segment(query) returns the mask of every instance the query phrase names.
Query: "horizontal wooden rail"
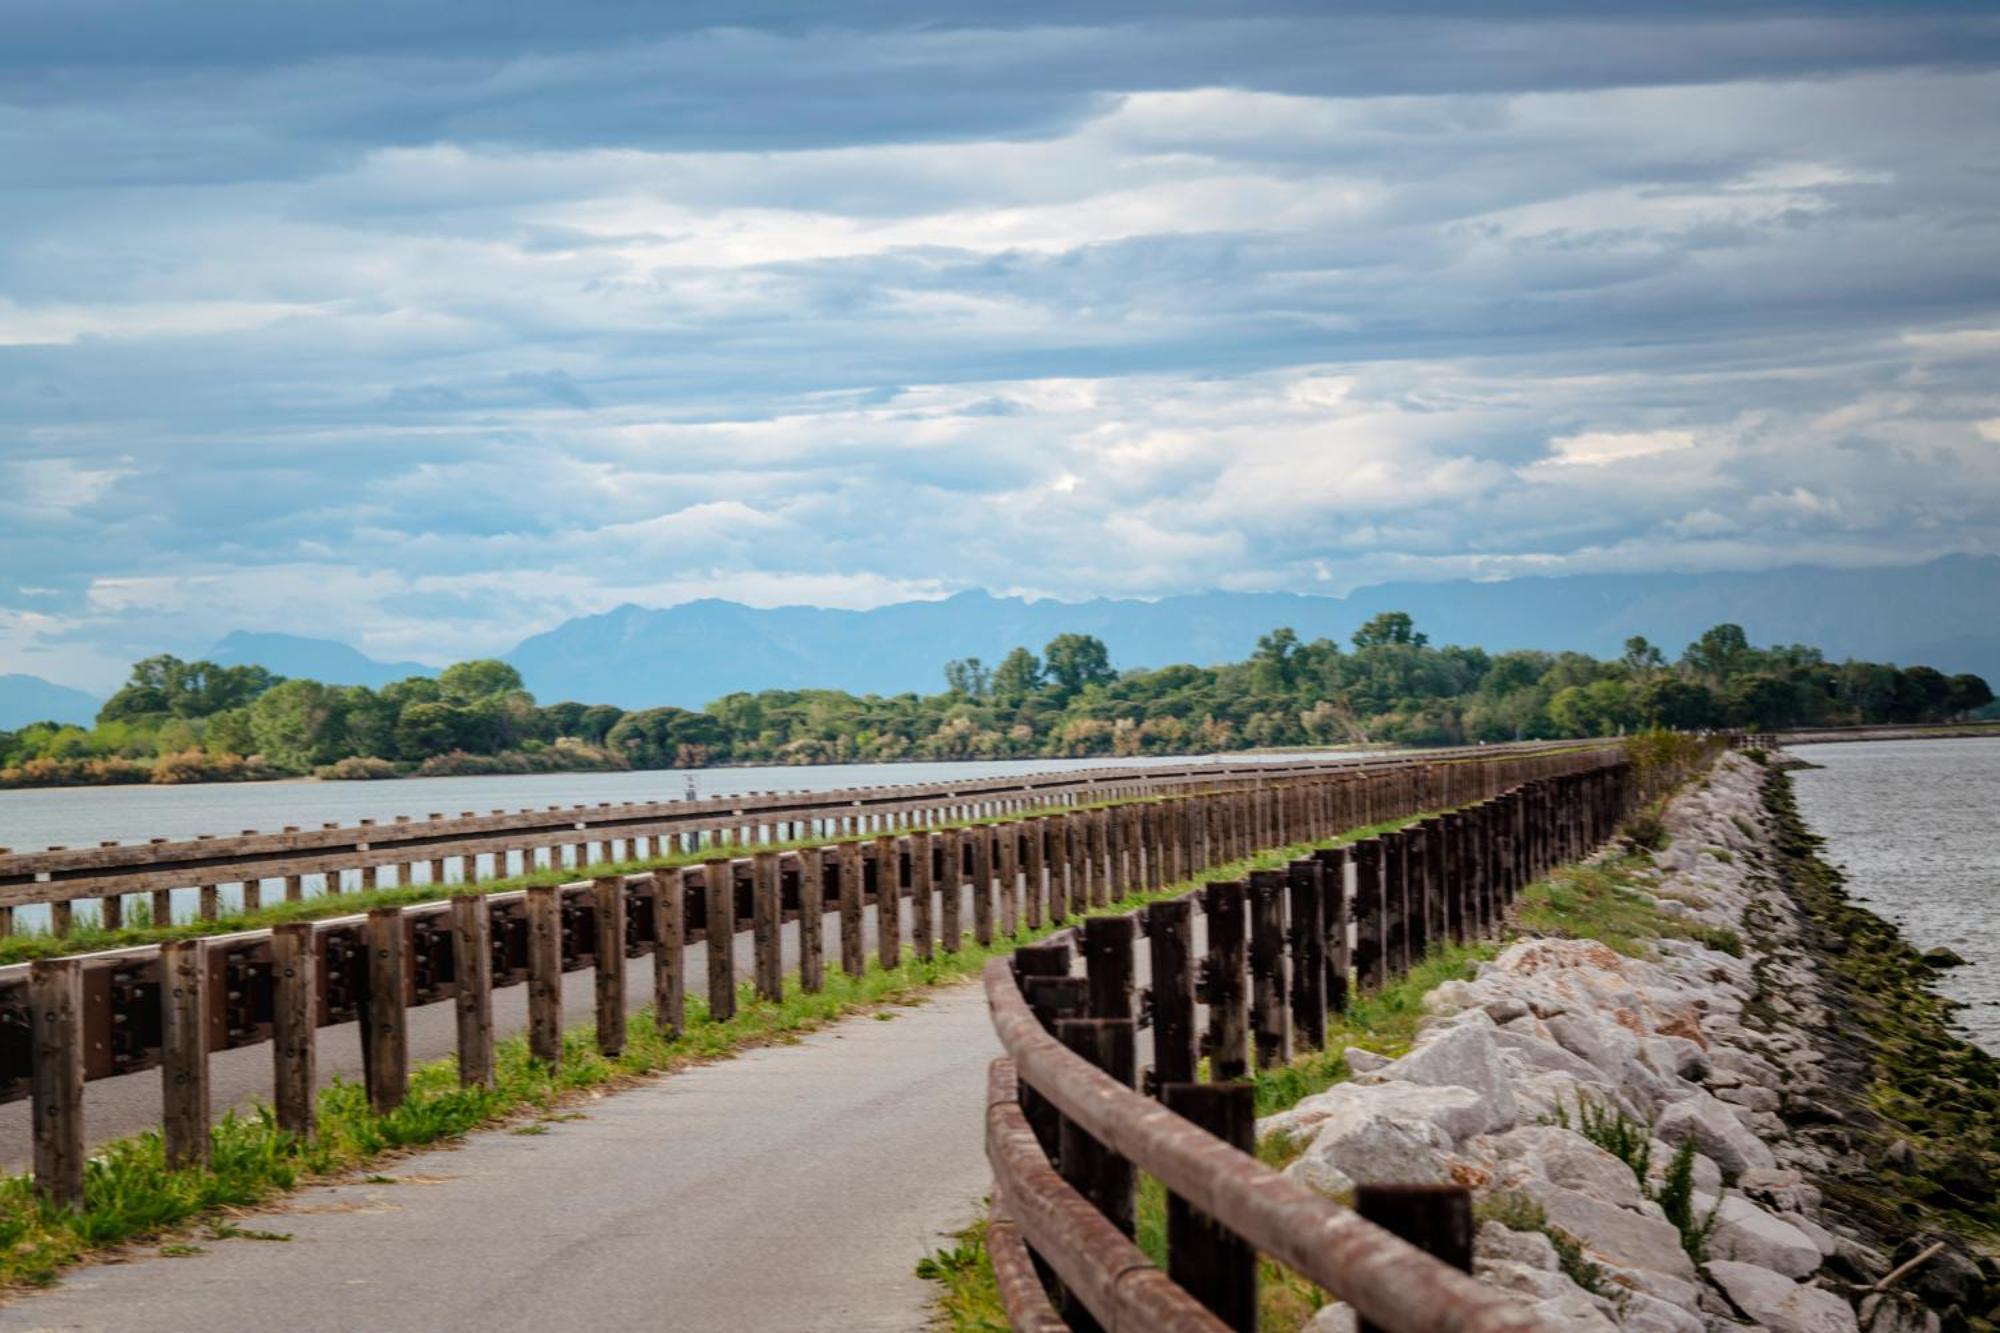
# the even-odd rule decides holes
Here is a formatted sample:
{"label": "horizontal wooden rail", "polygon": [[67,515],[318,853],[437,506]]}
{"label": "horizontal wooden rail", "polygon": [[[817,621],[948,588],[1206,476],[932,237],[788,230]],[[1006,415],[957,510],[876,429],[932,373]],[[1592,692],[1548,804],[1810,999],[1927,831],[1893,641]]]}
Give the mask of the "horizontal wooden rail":
{"label": "horizontal wooden rail", "polygon": [[[27,851],[0,850],[0,934],[17,906],[104,898],[108,916],[122,918],[119,895],[229,884],[259,885],[268,880],[403,867],[419,864],[465,858],[464,881],[471,882],[477,857],[522,854],[530,866],[535,852],[641,839],[686,839],[689,848],[772,841],[777,830],[790,829],[796,836],[939,821],[943,809],[976,808],[996,814],[1039,806],[1094,803],[1105,792],[1120,798],[1164,791],[1251,785],[1287,776],[1399,762],[1433,763],[1502,752],[1531,753],[1575,745],[1550,742],[1514,747],[1475,747],[1423,752],[1399,759],[1365,755],[1307,762],[1239,762],[1102,768],[923,784],[886,785],[821,792],[759,793],[694,800],[612,804],[430,817],[237,835]],[[59,934],[67,924],[66,913],[56,919]]]}
{"label": "horizontal wooden rail", "polygon": [[[1098,918],[985,965],[983,983],[1004,1054],[989,1080],[986,1142],[1005,1216],[993,1262],[1014,1326],[1050,1329],[1050,1319],[1109,1327],[1255,1328],[1257,1254],[1267,1255],[1351,1304],[1366,1327],[1397,1333],[1523,1333],[1543,1326],[1526,1306],[1442,1260],[1471,1266],[1468,1192],[1452,1187],[1369,1188],[1359,1202],[1385,1224],[1379,1225],[1258,1162],[1248,1068],[1283,1065],[1296,1043],[1317,1047],[1352,993],[1379,991],[1436,947],[1498,932],[1506,906],[1531,881],[1603,843],[1627,813],[1709,758],[1730,738],[1716,737],[1640,774],[1616,748],[1508,768],[1506,784],[1462,787],[1444,809],[1392,832],[1330,849],[1122,917]],[[1132,1246],[1135,1171],[1155,1177],[1168,1192],[1168,1271],[1158,1269]],[[1290,841],[1322,842],[1360,822],[1352,807],[1294,806]],[[1151,956],[1151,984],[1133,1010],[1135,927],[1142,928]],[[1133,1031],[1152,1026],[1155,1068],[1132,1068]],[[1196,895],[1208,920],[1206,956],[1195,958],[1189,908]],[[1197,1054],[1207,1055],[1210,1083],[1194,1083]],[[1073,949],[1084,957],[1087,977],[1071,977]],[[1196,1046],[1197,1000],[1206,1010],[1206,1031]],[[1384,1226],[1439,1247],[1435,1257]],[[1053,1296],[1042,1288],[1037,1261],[1056,1282]]]}
{"label": "horizontal wooden rail", "polygon": [[[1197,790],[1137,783],[1091,789],[1093,801],[1048,812],[1042,796],[1023,797],[1029,813],[961,827],[852,837],[822,846],[712,856],[701,864],[377,910],[356,915],[0,968],[0,1101],[34,1097],[37,1181],[58,1197],[70,1197],[83,1144],[83,1083],[164,1067],[166,1088],[202,1088],[210,1052],[273,1043],[275,1106],[280,1124],[311,1132],[315,1030],[352,1021],[361,1025],[369,1100],[383,1110],[403,1099],[408,1061],[406,1009],[446,1001],[457,1005],[460,1079],[479,1084],[492,1078],[491,991],[516,984],[528,987],[529,1037],[538,1059],[560,1059],[562,973],[595,970],[599,1048],[614,1055],[623,1039],[626,960],[653,958],[656,1024],[669,1036],[682,1031],[687,945],[747,931],[756,939],[755,985],[767,997],[782,992],[778,934],[787,923],[799,931],[799,986],[821,989],[824,917],[838,913],[841,966],[855,974],[866,964],[862,912],[873,901],[884,924],[898,921],[900,899],[912,898],[910,945],[921,958],[959,949],[966,920],[981,945],[1028,923],[1060,924],[1087,909],[1316,832],[1470,803],[1522,782],[1596,769],[1617,760],[1617,748],[1494,749],[1446,761],[1420,755],[1365,764],[1265,765]],[[173,1101],[169,1138],[181,1161],[206,1149],[207,1101],[192,1094]],[[711,948],[706,980],[710,1016],[727,1016],[737,993],[733,946]],[[904,946],[898,930],[876,934],[877,960],[892,967]],[[36,1024],[44,1014],[61,1019],[46,1032]]]}

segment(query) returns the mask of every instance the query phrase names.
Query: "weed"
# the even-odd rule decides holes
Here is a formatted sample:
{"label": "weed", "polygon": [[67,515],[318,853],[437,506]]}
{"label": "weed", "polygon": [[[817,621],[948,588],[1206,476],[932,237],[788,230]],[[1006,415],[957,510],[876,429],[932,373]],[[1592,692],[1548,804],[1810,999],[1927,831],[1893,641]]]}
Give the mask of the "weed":
{"label": "weed", "polygon": [[1667,1218],[1679,1232],[1683,1249],[1698,1268],[1705,1264],[1707,1243],[1718,1221],[1719,1201],[1702,1219],[1695,1216],[1693,1201],[1694,1188],[1693,1175],[1694,1144],[1690,1139],[1680,1145],[1671,1161],[1657,1190],[1651,1194]]}

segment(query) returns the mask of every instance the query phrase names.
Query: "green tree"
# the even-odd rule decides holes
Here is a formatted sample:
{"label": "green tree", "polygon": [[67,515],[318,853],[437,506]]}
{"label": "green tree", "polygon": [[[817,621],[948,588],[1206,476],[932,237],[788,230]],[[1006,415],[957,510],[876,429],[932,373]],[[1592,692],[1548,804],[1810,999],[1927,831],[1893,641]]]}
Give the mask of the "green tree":
{"label": "green tree", "polygon": [[1381,612],[1353,632],[1352,641],[1357,650],[1385,646],[1407,646],[1420,648],[1428,644],[1428,636],[1415,632],[1412,617],[1403,611]]}
{"label": "green tree", "polygon": [[1686,648],[1683,659],[1692,671],[1713,683],[1720,683],[1748,666],[1752,651],[1742,628],[1734,623],[1722,623],[1708,630]]}
{"label": "green tree", "polygon": [[1092,685],[1107,685],[1116,679],[1105,643],[1093,636],[1073,633],[1057,635],[1046,647],[1043,654],[1048,676],[1066,697],[1075,695]]}
{"label": "green tree", "polygon": [[438,684],[444,698],[459,702],[471,702],[497,695],[524,690],[524,683],[518,671],[510,665],[495,659],[478,659],[449,665],[439,674]]}
{"label": "green tree", "polygon": [[1260,692],[1270,694],[1290,693],[1295,683],[1295,655],[1299,646],[1299,640],[1295,630],[1282,626],[1259,638],[1251,658],[1252,677]]}
{"label": "green tree", "polygon": [[1043,686],[1043,669],[1041,661],[1026,648],[1017,646],[1009,651],[994,670],[990,684],[991,696],[996,703],[1006,707],[1019,707]]}
{"label": "green tree", "polygon": [[334,762],[348,753],[343,749],[344,700],[340,691],[316,681],[301,679],[284,681],[259,696],[250,709],[250,724],[257,751],[270,763],[292,771],[306,771],[315,766]]}
{"label": "green tree", "polygon": [[972,699],[982,699],[988,696],[991,674],[978,657],[951,660],[945,665],[944,674],[948,691]]}

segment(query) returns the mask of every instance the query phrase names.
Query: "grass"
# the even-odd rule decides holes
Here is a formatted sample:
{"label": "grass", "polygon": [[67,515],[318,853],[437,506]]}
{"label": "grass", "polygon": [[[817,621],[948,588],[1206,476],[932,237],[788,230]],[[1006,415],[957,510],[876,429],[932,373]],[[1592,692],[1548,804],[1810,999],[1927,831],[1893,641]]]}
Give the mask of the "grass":
{"label": "grass", "polygon": [[[1651,859],[1636,847],[1665,844],[1659,817],[1664,797],[1633,820],[1642,835],[1627,852],[1610,854],[1591,864],[1564,867],[1523,890],[1513,909],[1510,934],[1599,940],[1626,956],[1644,957],[1650,940],[1665,936],[1694,939],[1740,956],[1743,944],[1736,934],[1669,917],[1639,895],[1638,886],[1653,870]],[[1260,1119],[1282,1111],[1350,1076],[1342,1052],[1352,1046],[1393,1058],[1408,1050],[1424,1018],[1423,997],[1445,981],[1468,978],[1503,946],[1499,941],[1476,941],[1463,946],[1437,945],[1420,963],[1379,993],[1358,996],[1337,1020],[1330,1015],[1326,1047],[1252,1076]],[[983,1249],[983,1229],[977,1226],[958,1236],[963,1250],[945,1266],[936,1255],[918,1270],[940,1282],[936,1326],[958,1333],[1008,1327]],[[1518,1230],[1540,1230],[1549,1236],[1565,1272],[1588,1291],[1604,1289],[1603,1271],[1587,1259],[1579,1239],[1548,1222],[1538,1205],[1523,1196],[1499,1194],[1480,1201],[1478,1214]],[[1285,1333],[1301,1328],[1330,1298],[1311,1282],[1266,1258],[1259,1258],[1259,1329]],[[1154,1263],[1165,1266],[1165,1191],[1156,1180],[1141,1174],[1135,1204],[1135,1241]],[[1642,1177],[1651,1147],[1643,1130],[1599,1109],[1582,1112],[1586,1132],[1606,1143]],[[1690,1158],[1679,1178],[1670,1166],[1660,1195],[1663,1205],[1686,1214],[1682,1241],[1698,1254],[1714,1219],[1692,1216]],[[1305,1145],[1284,1134],[1271,1134],[1257,1143],[1257,1157],[1274,1170],[1290,1165]],[[1346,834],[1342,842],[1373,835],[1411,820]]]}
{"label": "grass", "polygon": [[[375,907],[412,905],[441,901],[459,892],[499,893],[537,885],[574,883],[596,877],[698,865],[718,855],[745,856],[757,851],[785,851],[871,841],[880,834],[873,833],[833,837],[824,835],[764,843],[686,850],[668,855],[528,870],[520,874],[473,883],[418,884],[318,894],[301,900],[269,902],[252,913],[234,909],[211,919],[155,925],[145,893],[127,894],[127,924],[116,931],[103,928],[100,917],[86,908],[77,910],[69,932],[58,938],[43,924],[0,935],[0,966],[45,958],[95,952],[258,929],[280,923],[356,915]],[[926,826],[926,831],[987,826],[1119,805],[1156,803],[1157,797],[1124,802],[1114,801],[1038,808]]]}
{"label": "grass", "polygon": [[[959,950],[885,969],[873,962],[859,978],[832,969],[820,993],[803,993],[791,975],[782,1001],[759,1000],[749,982],[739,987],[735,1017],[710,1022],[704,997],[688,996],[685,1034],[672,1040],[657,1032],[650,1008],[631,1015],[624,1052],[608,1059],[596,1049],[594,1022],[567,1031],[557,1069],[530,1058],[524,1036],[498,1043],[494,1088],[460,1088],[454,1056],[413,1068],[406,1102],[386,1115],[371,1111],[361,1085],[337,1081],[317,1099],[318,1134],[308,1142],[280,1130],[268,1108],[224,1116],[211,1131],[211,1163],[202,1169],[169,1169],[159,1132],[149,1131],[100,1146],[87,1164],[81,1206],[52,1206],[35,1194],[27,1174],[0,1178],[0,1292],[49,1284],[66,1268],[113,1248],[144,1242],[186,1246],[186,1228],[228,1212],[267,1204],[300,1185],[368,1170],[396,1153],[462,1137],[473,1130],[514,1121],[510,1133],[546,1134],[551,1124],[576,1117],[573,1102],[645,1076],[723,1058],[752,1047],[786,1043],[841,1017],[919,1002],[927,989],[976,976],[988,959],[1061,928],[1049,925],[979,946],[968,938]],[[1278,867],[1307,849],[1298,844],[1209,869],[1203,879],[1236,879],[1254,870]],[[1122,912],[1191,889],[1184,883],[1087,910],[1084,916]]]}

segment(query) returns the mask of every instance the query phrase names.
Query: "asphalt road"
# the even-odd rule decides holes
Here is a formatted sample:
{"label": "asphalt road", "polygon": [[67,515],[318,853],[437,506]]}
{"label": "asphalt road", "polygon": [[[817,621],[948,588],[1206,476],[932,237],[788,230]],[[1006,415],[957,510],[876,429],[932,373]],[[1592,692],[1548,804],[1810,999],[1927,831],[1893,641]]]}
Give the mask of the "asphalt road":
{"label": "asphalt road", "polygon": [[991,1178],[981,1150],[984,1068],[998,1050],[977,985],[958,985],[883,1022],[862,1016],[782,1046],[658,1079],[589,1103],[583,1119],[550,1123],[536,1136],[498,1130],[393,1163],[394,1183],[358,1183],[304,1190],[273,1211],[236,1220],[241,1227],[291,1235],[291,1240],[202,1240],[202,1254],[169,1259],[149,1248],[129,1262],[80,1268],[57,1287],[0,1308],[0,1329],[251,1331],[638,1328],[677,1330],[914,1330],[924,1328],[930,1288],[912,1274],[915,1261],[972,1218]]}
{"label": "asphalt road", "polygon": [[[86,1084],[84,1104],[87,1139],[92,1145],[128,1135],[160,1123],[162,1073],[155,1069]],[[215,1115],[271,1099],[274,1049],[269,1042],[210,1054],[210,1102]],[[424,1062],[456,1052],[455,1006],[447,1000],[408,1010],[411,1061]],[[322,1088],[338,1077],[357,1083],[363,1077],[358,1023],[320,1028],[317,1035],[317,1076]],[[32,1158],[30,1103],[26,1098],[0,1106],[0,1167],[12,1173],[26,1170]],[[563,1010],[567,1027],[590,1023],[595,1008],[594,973],[588,969],[565,974]],[[493,992],[496,1036],[505,1037],[526,1030],[527,986],[516,984]],[[628,1012],[651,1005],[653,959],[649,956],[625,961]],[[686,980],[688,995],[706,995],[706,945],[697,943],[686,948]],[[754,964],[754,941],[747,931],[733,937],[738,979],[749,980]],[[822,923],[828,972],[839,968],[839,918],[828,913]],[[788,921],[781,935],[786,969],[797,968],[797,924]],[[873,906],[866,909],[863,936],[870,957],[874,957],[875,919]],[[903,935],[909,937],[909,903],[903,903]],[[964,916],[970,938],[970,910]]]}

